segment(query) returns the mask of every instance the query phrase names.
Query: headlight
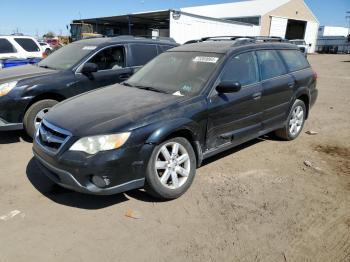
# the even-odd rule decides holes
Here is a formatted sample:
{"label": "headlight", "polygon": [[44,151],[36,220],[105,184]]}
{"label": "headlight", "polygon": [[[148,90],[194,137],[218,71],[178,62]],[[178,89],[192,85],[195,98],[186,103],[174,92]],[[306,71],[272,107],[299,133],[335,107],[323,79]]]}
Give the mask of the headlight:
{"label": "headlight", "polygon": [[5,84],[0,84],[0,97],[3,96],[7,95],[16,85],[17,83],[17,81],[12,81],[14,82],[3,83]]}
{"label": "headlight", "polygon": [[130,133],[120,133],[122,134],[105,135],[95,136],[82,138],[75,143],[70,149],[72,151],[80,151],[85,152],[92,155],[97,153],[101,151],[105,151],[120,148],[128,139],[130,135]]}

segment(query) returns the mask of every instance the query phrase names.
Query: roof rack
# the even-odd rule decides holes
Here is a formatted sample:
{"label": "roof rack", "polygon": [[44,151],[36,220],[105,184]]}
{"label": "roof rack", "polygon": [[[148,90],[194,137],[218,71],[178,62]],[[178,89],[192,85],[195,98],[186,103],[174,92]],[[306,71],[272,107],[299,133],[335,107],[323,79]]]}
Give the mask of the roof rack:
{"label": "roof rack", "polygon": [[281,37],[267,36],[256,36],[255,39],[256,41],[267,42],[287,42],[289,41]]}
{"label": "roof rack", "polygon": [[250,43],[265,42],[287,42],[289,41],[280,37],[259,36],[214,36],[212,37],[205,37],[200,39],[187,41],[185,44],[197,43],[201,42],[210,41],[235,41],[238,42],[234,44],[238,44]]}

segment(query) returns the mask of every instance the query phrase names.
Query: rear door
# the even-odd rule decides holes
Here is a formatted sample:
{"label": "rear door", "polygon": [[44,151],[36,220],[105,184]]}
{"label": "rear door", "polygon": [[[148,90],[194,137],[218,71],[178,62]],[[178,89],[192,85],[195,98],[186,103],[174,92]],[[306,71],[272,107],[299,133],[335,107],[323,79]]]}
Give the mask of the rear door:
{"label": "rear door", "polygon": [[126,80],[132,75],[133,71],[131,68],[127,67],[125,52],[125,47],[121,45],[118,45],[105,48],[100,51],[87,61],[87,63],[93,63],[97,65],[98,71],[94,73],[90,77],[78,72],[76,75],[78,90],[76,91],[80,93],[84,92],[121,82]]}
{"label": "rear door", "polygon": [[11,58],[18,58],[18,53],[16,49],[13,45],[8,39],[4,38],[0,38],[0,59]]}
{"label": "rear door", "polygon": [[239,144],[243,141],[255,136],[261,129],[261,118],[262,110],[261,103],[262,87],[259,81],[259,77],[257,59],[254,52],[248,52],[237,55],[234,55],[227,63],[223,70],[222,74],[219,78],[218,83],[222,81],[240,82],[242,86],[241,90],[235,93],[219,94],[214,90],[210,96],[208,102],[208,112],[207,145],[207,150],[213,150],[219,147],[232,144]]}
{"label": "rear door", "polygon": [[40,46],[37,42],[37,41],[31,38],[21,37],[16,37],[12,39],[16,42],[16,44],[23,50],[21,50],[23,54],[23,58],[42,58],[42,54]]}
{"label": "rear door", "polygon": [[282,60],[276,50],[258,50],[257,54],[262,84],[262,105],[264,110],[262,118],[263,124],[263,129],[272,129],[279,125],[286,120],[288,114],[289,106],[293,93],[293,89],[295,86],[295,80],[288,72]]}
{"label": "rear door", "polygon": [[142,67],[158,55],[158,49],[156,44],[144,43],[130,43],[129,46],[129,53],[128,51],[129,56],[128,58],[131,67],[136,68]]}
{"label": "rear door", "polygon": [[280,50],[279,52],[285,63],[287,65],[288,71],[291,74],[295,81],[295,85],[293,89],[293,91],[294,95],[297,91],[299,89],[310,90],[308,89],[313,83],[314,85],[314,75],[313,71],[310,66],[310,65],[304,55],[298,50]]}

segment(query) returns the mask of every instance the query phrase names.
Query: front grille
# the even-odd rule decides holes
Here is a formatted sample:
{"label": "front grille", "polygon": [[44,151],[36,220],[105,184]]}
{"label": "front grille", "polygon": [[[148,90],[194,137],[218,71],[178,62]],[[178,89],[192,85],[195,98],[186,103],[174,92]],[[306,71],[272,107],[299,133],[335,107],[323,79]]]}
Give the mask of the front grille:
{"label": "front grille", "polygon": [[61,149],[71,136],[70,132],[55,126],[47,122],[48,121],[43,120],[38,131],[36,138],[39,144],[45,149],[52,153],[56,153]]}

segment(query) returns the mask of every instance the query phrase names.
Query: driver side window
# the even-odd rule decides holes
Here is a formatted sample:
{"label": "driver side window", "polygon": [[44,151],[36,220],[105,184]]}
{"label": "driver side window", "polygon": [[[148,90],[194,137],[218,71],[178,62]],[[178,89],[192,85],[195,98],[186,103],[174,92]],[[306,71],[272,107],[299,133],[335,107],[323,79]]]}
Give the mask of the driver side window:
{"label": "driver side window", "polygon": [[251,52],[246,52],[248,53],[243,53],[233,57],[226,65],[223,75],[221,77],[221,81],[225,81],[238,82],[243,86],[244,86],[256,83],[259,81],[259,77],[257,63],[255,55]]}
{"label": "driver side window", "polygon": [[118,47],[113,47],[107,48],[103,50],[98,53],[87,62],[89,63],[93,63],[97,65],[98,69],[98,71],[105,70],[111,70],[120,69],[125,67],[125,55],[124,48],[121,46],[116,46]]}

